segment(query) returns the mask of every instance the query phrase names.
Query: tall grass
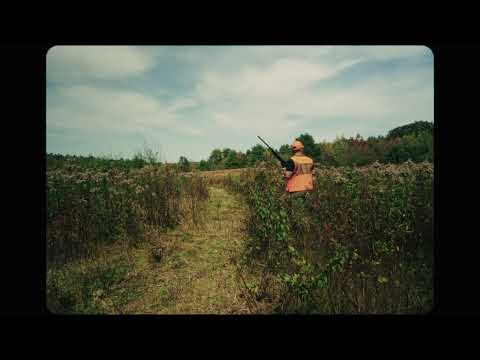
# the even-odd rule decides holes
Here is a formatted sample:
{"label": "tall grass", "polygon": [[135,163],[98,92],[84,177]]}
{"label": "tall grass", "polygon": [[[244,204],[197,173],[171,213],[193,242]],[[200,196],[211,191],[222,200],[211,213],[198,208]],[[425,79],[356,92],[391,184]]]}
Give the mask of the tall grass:
{"label": "tall grass", "polygon": [[283,195],[284,181],[279,170],[272,166],[244,173],[240,180],[227,179],[225,185],[231,190],[242,194],[250,210],[244,226],[250,235],[241,264],[250,268],[257,266],[263,269],[260,283],[249,287],[249,292],[254,292],[257,299],[267,299],[271,310],[280,312],[329,313],[416,313],[429,311],[432,307],[433,285],[433,168],[430,163],[415,164],[409,162],[399,165],[382,165],[377,163],[363,168],[319,168],[314,191],[305,199]]}
{"label": "tall grass", "polygon": [[64,264],[74,260],[93,256],[100,247],[119,241],[130,246],[134,246],[143,240],[144,226],[152,226],[164,229],[175,227],[182,221],[197,221],[196,213],[208,197],[208,191],[204,180],[196,176],[183,177],[170,168],[157,166],[147,166],[139,170],[127,171],[116,169],[103,172],[72,167],[47,172],[47,248],[48,262],[53,265]]}
{"label": "tall grass", "polygon": [[128,250],[145,242],[154,234],[176,226],[184,222],[199,223],[209,195],[205,180],[196,175],[183,176],[168,166],[149,165],[137,170],[114,168],[107,171],[70,166],[47,172],[47,303],[50,310],[57,313],[117,313],[130,298],[140,296],[141,281],[128,281],[130,288],[124,288],[124,281],[132,275],[135,266]]}

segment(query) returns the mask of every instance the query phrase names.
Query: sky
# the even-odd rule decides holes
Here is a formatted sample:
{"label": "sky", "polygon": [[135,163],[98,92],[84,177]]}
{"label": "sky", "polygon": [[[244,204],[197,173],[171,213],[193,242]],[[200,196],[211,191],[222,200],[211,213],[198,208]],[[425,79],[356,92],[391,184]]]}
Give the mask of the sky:
{"label": "sky", "polygon": [[391,129],[416,121],[433,121],[433,52],[424,46],[55,46],[47,52],[46,153],[107,156],[129,158],[146,146],[158,153],[161,161],[175,162],[183,155],[191,161],[206,160],[214,148],[230,148],[244,152],[259,142],[256,136],[261,136],[275,148],[291,143],[299,134],[310,133],[317,142],[331,141],[340,136],[350,137],[359,134],[363,137],[385,135]]}

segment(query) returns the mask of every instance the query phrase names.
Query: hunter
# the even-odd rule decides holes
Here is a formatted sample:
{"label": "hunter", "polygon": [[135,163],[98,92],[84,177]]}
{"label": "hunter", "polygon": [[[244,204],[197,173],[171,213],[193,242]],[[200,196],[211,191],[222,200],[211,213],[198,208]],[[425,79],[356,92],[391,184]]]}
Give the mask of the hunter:
{"label": "hunter", "polygon": [[303,195],[307,194],[313,190],[314,176],[315,174],[314,161],[303,153],[304,146],[302,142],[298,140],[296,140],[292,143],[291,148],[294,154],[286,163],[284,174],[285,179],[287,180],[286,187],[286,192],[293,195]]}

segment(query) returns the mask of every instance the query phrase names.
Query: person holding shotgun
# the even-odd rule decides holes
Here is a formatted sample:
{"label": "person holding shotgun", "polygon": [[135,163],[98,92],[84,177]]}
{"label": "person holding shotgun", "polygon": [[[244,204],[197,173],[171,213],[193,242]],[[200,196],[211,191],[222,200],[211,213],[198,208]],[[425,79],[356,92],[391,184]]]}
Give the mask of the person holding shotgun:
{"label": "person holding shotgun", "polygon": [[292,143],[291,148],[294,154],[290,159],[286,161],[281,158],[263,139],[258,136],[258,137],[272,152],[277,159],[281,162],[282,168],[284,168],[284,177],[286,180],[286,184],[285,191],[288,193],[296,196],[301,195],[305,195],[313,190],[314,176],[315,174],[314,161],[303,153],[304,147],[303,142],[296,140]]}

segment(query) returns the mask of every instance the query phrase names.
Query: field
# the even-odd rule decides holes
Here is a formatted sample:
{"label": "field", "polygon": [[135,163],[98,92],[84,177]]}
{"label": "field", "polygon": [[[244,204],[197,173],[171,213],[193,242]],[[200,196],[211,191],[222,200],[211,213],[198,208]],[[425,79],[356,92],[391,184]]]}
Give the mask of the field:
{"label": "field", "polygon": [[276,165],[268,163],[256,168],[187,173],[180,173],[163,166],[151,166],[130,170],[113,169],[106,171],[78,169],[72,166],[47,172],[47,306],[53,313],[108,314],[274,314],[297,313],[341,314],[424,313],[431,309],[433,298],[433,168],[431,163],[407,163],[397,165],[375,164],[363,167],[326,167],[318,169],[314,191],[306,200],[287,197],[282,193],[283,181]]}
{"label": "field", "polygon": [[[221,169],[223,170],[204,171],[195,173],[203,177],[210,178],[216,178],[218,177],[223,178],[230,175],[233,176],[237,176],[241,174],[244,170],[245,169]],[[194,174],[193,172],[191,173],[186,173],[189,174]]]}

